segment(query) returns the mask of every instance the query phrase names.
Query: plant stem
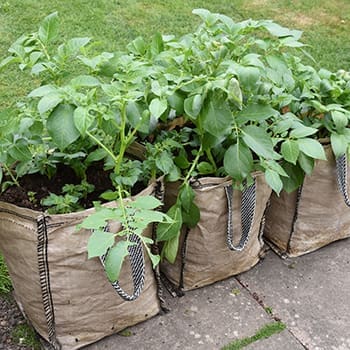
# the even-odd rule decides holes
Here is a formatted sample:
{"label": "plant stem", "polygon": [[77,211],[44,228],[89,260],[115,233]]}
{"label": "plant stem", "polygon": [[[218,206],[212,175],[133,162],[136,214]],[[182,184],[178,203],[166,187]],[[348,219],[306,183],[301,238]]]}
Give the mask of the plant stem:
{"label": "plant stem", "polygon": [[5,163],[2,164],[2,165],[5,169],[7,173],[10,177],[13,182],[16,186],[20,187],[20,185],[16,178],[14,176],[11,171]]}
{"label": "plant stem", "polygon": [[206,156],[207,154],[208,159],[212,165],[216,172],[217,168],[217,167],[214,159],[210,150],[211,149],[207,149],[206,152]]}
{"label": "plant stem", "polygon": [[185,177],[184,183],[186,183],[188,182],[190,178],[192,173],[197,165],[200,158],[202,154],[203,150],[202,145],[201,145],[193,162],[192,163],[191,167],[187,174],[186,179]]}
{"label": "plant stem", "polygon": [[110,149],[107,148],[104,144],[88,131],[86,131],[86,134],[93,140],[102,148],[110,155],[115,162],[117,162],[117,158]]}

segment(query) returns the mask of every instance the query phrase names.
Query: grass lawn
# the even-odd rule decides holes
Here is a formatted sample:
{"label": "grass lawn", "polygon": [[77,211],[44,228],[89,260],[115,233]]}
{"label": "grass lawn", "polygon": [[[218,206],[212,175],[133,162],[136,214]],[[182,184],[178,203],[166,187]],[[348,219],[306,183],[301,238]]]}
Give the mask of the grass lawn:
{"label": "grass lawn", "polygon": [[[327,2],[320,0],[253,0],[249,1],[239,0],[175,0],[171,1],[157,0],[101,0],[94,2],[87,0],[43,0],[39,1],[29,0],[3,0],[0,5],[0,59],[6,56],[8,48],[12,42],[24,32],[30,32],[36,30],[38,23],[48,14],[54,11],[59,12],[63,37],[86,36],[93,38],[96,50],[112,51],[123,46],[137,36],[142,35],[148,37],[157,32],[180,35],[189,31],[196,27],[197,18],[191,14],[193,8],[205,7],[214,12],[220,12],[238,20],[250,18],[259,19],[272,19],[281,24],[294,29],[300,29],[304,31],[304,42],[310,45],[308,50],[315,58],[318,66],[333,70],[343,69],[350,70],[350,42],[348,35],[350,28],[350,2],[346,0],[332,0]],[[0,74],[0,107],[9,106],[14,103],[16,97],[25,94],[29,89],[30,79],[24,79],[14,66]]]}

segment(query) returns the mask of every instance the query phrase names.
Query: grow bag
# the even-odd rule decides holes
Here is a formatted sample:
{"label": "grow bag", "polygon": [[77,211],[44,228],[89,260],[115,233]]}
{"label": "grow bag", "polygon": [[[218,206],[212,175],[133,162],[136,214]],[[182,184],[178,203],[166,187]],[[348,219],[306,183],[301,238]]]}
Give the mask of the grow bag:
{"label": "grow bag", "polygon": [[[103,259],[94,258],[89,260],[87,256],[87,242],[91,232],[87,230],[76,230],[76,226],[95,209],[90,209],[80,212],[68,214],[50,215],[0,202],[0,250],[6,261],[13,284],[15,297],[19,306],[36,330],[48,343],[49,349],[74,350],[156,315],[160,310],[157,283],[151,264],[137,236],[133,236],[136,245],[131,247],[130,256],[124,262],[118,283],[111,284],[107,279],[103,265]],[[140,195],[154,194],[157,186],[155,183],[142,191]],[[109,229],[115,232],[121,229],[120,224],[115,222],[109,224]],[[143,234],[152,237],[151,225]],[[114,201],[105,205],[111,207],[116,206]]]}
{"label": "grow bag", "polygon": [[305,177],[303,185],[296,191],[289,194],[283,191],[279,197],[273,194],[266,215],[266,221],[264,237],[279,254],[286,257],[296,257],[313,251],[330,243],[350,236],[350,201],[348,195],[347,173],[349,169],[345,155],[335,160],[330,146],[325,146],[327,161],[317,160],[312,175]]}
{"label": "grow bag", "polygon": [[[191,229],[183,227],[180,237],[179,250],[174,265],[166,261],[161,263],[161,270],[168,281],[181,290],[185,291],[201,287],[243,272],[251,268],[259,261],[263,244],[261,237],[265,207],[271,193],[271,189],[265,182],[263,173],[254,173],[254,183],[241,192],[232,188],[232,182],[230,178],[215,178],[211,177],[201,178],[191,184],[195,192],[195,202],[200,210],[200,220],[196,227]],[[167,184],[165,194],[165,203],[168,207],[175,202],[178,189],[178,184]]]}

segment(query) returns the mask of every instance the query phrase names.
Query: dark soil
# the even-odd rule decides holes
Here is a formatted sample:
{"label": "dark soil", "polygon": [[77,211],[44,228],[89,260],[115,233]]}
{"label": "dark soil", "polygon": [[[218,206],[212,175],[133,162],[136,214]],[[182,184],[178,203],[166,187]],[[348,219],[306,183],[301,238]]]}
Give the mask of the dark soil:
{"label": "dark soil", "polygon": [[[15,186],[10,187],[0,194],[0,200],[9,203],[14,204],[18,206],[35,210],[46,210],[41,206],[40,201],[51,193],[54,193],[58,195],[62,194],[62,187],[66,184],[79,184],[81,181],[70,167],[62,165],[58,167],[56,174],[50,179],[40,174],[34,174],[23,176],[19,181],[21,187]],[[94,192],[90,193],[81,205],[85,208],[89,208],[93,206],[93,201],[101,200],[99,197],[100,194],[109,189],[113,189],[111,181],[109,177],[110,173],[103,170],[103,164],[98,164],[87,169],[87,181],[95,186]],[[30,192],[35,193],[35,200],[32,200],[28,195]]]}
{"label": "dark soil", "polygon": [[6,295],[0,295],[0,350],[31,350],[31,347],[21,345],[17,343],[13,336],[13,331],[17,326],[25,324],[26,322],[18,308],[16,303],[10,294]]}

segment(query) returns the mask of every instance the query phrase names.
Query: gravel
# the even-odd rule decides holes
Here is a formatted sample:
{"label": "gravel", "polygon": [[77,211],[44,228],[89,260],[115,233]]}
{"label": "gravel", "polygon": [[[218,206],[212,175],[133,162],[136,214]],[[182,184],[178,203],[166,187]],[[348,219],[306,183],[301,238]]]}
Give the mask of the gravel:
{"label": "gravel", "polygon": [[0,293],[0,350],[31,350],[31,347],[23,345],[17,344],[12,335],[13,330],[19,325],[27,323],[18,308],[16,303],[13,298],[10,294],[2,295]]}

